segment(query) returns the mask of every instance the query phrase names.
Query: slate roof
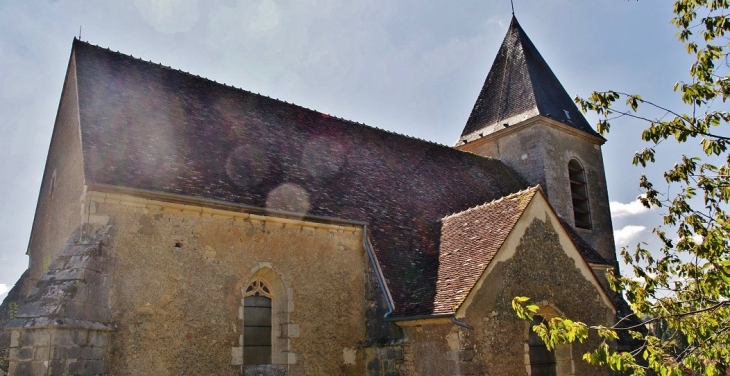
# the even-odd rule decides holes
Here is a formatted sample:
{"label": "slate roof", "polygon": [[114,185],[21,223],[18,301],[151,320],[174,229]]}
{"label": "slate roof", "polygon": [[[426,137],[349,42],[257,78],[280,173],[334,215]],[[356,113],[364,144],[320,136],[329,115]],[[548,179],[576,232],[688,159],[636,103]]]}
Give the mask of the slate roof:
{"label": "slate roof", "polygon": [[588,123],[513,15],[509,28],[462,133],[462,138],[496,124],[500,125],[503,120],[523,114],[533,116],[538,114],[546,116],[589,134],[600,137]]}
{"label": "slate roof", "polygon": [[[449,223],[457,217],[448,216],[488,202],[490,210],[496,210],[529,192],[522,178],[500,161],[334,117],[92,45],[74,39],[73,51],[76,67],[85,184],[99,184],[229,202],[263,208],[366,222],[369,236],[395,304],[394,317],[425,315],[443,312],[459,297],[446,299],[442,296],[446,270],[459,270],[457,259],[447,257],[459,240],[449,237]],[[512,226],[519,207],[514,207],[498,215],[490,211],[491,232],[473,246],[491,250],[486,242]],[[488,252],[479,259],[461,261],[482,265],[491,257]],[[587,259],[597,255],[588,246],[581,249]]]}
{"label": "slate roof", "polygon": [[334,117],[117,53],[76,40],[73,49],[76,66],[84,171],[87,184],[102,184],[225,201],[233,203],[367,222],[371,242],[396,306],[395,317],[433,313],[435,289],[439,260],[440,218],[527,188],[526,183],[504,163],[441,145],[396,134]]}

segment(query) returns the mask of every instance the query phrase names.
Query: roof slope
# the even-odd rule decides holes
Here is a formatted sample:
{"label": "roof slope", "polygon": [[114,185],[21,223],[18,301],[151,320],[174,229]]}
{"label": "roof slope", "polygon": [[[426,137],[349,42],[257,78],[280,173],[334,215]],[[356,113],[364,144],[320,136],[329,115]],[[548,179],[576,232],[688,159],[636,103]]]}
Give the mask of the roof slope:
{"label": "roof slope", "polygon": [[436,289],[434,313],[453,313],[458,305],[462,303],[479,279],[518,221],[525,209],[539,189],[537,186],[480,206],[446,217],[442,221],[440,264]]}
{"label": "roof slope", "polygon": [[561,122],[592,135],[599,136],[590,126],[513,15],[509,28],[462,133],[463,137],[479,131],[513,117],[520,121],[539,114]]}
{"label": "roof slope", "polygon": [[80,120],[86,184],[103,184],[226,201],[234,203],[368,222],[371,242],[396,305],[396,315],[432,314],[439,259],[440,218],[527,188],[521,178],[501,162],[337,118],[117,53],[75,40],[74,53],[77,68]]}

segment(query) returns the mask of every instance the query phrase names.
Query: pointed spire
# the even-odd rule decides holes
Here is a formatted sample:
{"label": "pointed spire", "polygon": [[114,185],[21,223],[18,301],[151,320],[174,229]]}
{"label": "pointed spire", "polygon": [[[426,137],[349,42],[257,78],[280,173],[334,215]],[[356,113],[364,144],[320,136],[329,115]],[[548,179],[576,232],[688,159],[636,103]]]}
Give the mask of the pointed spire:
{"label": "pointed spire", "polygon": [[495,132],[508,126],[538,115],[543,115],[592,135],[599,136],[590,126],[538,51],[513,15],[509,28],[460,138],[460,142],[468,142],[487,134]]}

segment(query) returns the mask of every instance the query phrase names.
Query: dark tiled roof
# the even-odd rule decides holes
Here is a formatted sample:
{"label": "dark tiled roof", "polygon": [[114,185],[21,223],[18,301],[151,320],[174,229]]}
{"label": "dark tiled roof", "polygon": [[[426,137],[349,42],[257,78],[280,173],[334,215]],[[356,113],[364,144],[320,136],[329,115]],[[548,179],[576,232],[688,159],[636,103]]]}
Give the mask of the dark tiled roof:
{"label": "dark tiled roof", "polygon": [[550,117],[592,135],[598,136],[585,119],[545,61],[519,24],[517,19],[513,16],[510,26],[463,131],[462,136],[468,135],[506,119],[529,111]]}
{"label": "dark tiled roof", "polygon": [[439,260],[440,218],[494,200],[525,188],[527,184],[502,162],[333,117],[107,50],[77,40],[73,46],[77,70],[84,169],[87,184],[103,184],[226,201],[234,203],[368,222],[370,238],[395,302],[398,315],[432,314]]}
{"label": "dark tiled roof", "polygon": [[533,187],[480,206],[446,217],[442,221],[441,246],[438,275],[434,308],[434,313],[453,313],[467,296],[481,276],[516,224],[527,206],[538,191],[539,187]]}

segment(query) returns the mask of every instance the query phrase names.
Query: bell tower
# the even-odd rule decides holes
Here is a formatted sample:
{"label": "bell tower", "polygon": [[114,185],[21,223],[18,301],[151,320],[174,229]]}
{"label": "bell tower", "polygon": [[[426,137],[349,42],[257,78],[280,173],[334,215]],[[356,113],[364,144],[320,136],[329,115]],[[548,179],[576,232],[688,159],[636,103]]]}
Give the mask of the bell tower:
{"label": "bell tower", "polygon": [[547,196],[555,211],[607,260],[616,261],[615,247],[601,147],[606,141],[590,126],[513,15],[509,28],[457,144],[458,149],[501,160],[519,173],[531,184],[539,184]]}

